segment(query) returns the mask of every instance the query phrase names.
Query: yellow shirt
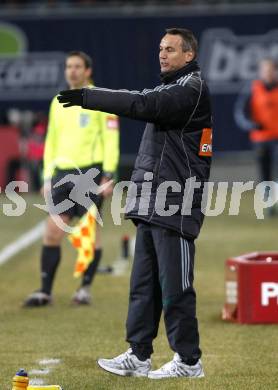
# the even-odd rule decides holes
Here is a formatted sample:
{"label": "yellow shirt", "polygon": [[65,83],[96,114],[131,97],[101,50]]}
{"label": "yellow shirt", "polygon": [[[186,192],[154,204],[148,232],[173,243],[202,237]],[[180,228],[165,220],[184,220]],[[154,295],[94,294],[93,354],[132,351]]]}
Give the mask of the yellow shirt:
{"label": "yellow shirt", "polygon": [[44,153],[44,180],[50,179],[56,168],[63,169],[81,168],[100,163],[104,172],[114,173],[117,168],[119,157],[119,128],[118,117],[113,114],[109,114],[97,111],[87,110],[79,106],[65,108],[60,104],[55,95],[50,107],[49,120]]}

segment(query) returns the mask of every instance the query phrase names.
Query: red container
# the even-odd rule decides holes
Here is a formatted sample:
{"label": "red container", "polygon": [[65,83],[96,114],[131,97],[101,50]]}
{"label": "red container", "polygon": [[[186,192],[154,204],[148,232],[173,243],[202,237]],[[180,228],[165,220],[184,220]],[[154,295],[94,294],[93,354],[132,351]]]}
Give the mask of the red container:
{"label": "red container", "polygon": [[225,272],[226,294],[226,301],[222,313],[222,319],[236,322],[244,324],[261,323],[278,323],[278,252],[255,252],[226,260]]}

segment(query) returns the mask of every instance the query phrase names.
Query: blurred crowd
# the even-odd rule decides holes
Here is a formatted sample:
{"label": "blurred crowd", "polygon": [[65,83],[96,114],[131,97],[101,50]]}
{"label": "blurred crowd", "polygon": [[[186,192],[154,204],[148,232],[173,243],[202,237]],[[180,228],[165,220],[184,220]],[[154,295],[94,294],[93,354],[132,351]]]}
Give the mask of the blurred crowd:
{"label": "blurred crowd", "polygon": [[[89,6],[96,5],[94,6],[109,5],[175,5],[181,5],[224,4],[238,4],[245,3],[243,4],[254,3],[263,3],[263,0],[197,0],[43,0],[39,1],[33,0],[0,0],[0,6],[4,6],[8,8],[15,8],[27,6],[30,7],[65,7],[69,6],[76,7]],[[266,0],[270,3],[278,3],[278,0]]]}
{"label": "blurred crowd", "polygon": [[5,177],[1,177],[1,182],[5,185],[14,180],[24,180],[28,182],[31,190],[38,191],[41,186],[41,178],[43,159],[44,145],[47,127],[47,115],[42,112],[35,112],[28,110],[20,110],[16,108],[10,108],[9,110],[0,112],[0,144],[6,146],[2,148],[1,165],[1,173],[4,173]]}

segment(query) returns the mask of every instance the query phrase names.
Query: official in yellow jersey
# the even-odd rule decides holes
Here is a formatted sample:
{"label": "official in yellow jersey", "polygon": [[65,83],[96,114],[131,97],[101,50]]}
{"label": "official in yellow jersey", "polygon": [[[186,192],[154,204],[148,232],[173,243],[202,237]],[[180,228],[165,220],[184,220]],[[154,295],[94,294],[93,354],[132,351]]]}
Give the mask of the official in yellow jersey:
{"label": "official in yellow jersey", "polygon": [[[85,214],[90,203],[93,202],[100,208],[103,199],[111,194],[113,190],[113,184],[107,185],[113,179],[117,168],[119,156],[119,135],[118,116],[84,109],[80,107],[73,107],[67,110],[58,103],[57,97],[54,97],[50,106],[49,121],[44,154],[44,183],[42,191],[51,201],[53,206],[50,210],[50,214],[58,214],[64,224],[68,224],[73,217],[80,217]],[[65,233],[64,229],[49,215],[46,225],[41,255],[41,288],[30,295],[24,302],[25,306],[44,306],[52,303],[52,290],[54,278],[61,258],[61,243]],[[92,74],[92,60],[86,53],[75,51],[68,54],[65,65],[65,77],[68,84],[71,89],[86,87],[90,88],[94,87],[91,80]],[[91,300],[90,287],[100,261],[102,253],[99,230],[97,229],[94,260],[90,265],[84,275],[80,287],[73,296],[73,301],[78,304],[89,304]],[[96,185],[107,184],[104,190],[98,195],[90,191],[92,182]],[[89,180],[85,180],[86,188],[84,188],[84,178],[86,174]]]}

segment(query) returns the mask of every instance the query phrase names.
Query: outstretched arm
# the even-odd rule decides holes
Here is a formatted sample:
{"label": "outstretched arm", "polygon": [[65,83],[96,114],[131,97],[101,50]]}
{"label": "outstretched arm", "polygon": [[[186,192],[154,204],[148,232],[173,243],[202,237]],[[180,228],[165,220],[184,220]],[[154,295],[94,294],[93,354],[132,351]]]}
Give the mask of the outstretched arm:
{"label": "outstretched arm", "polygon": [[67,107],[74,105],[81,105],[83,108],[107,112],[134,119],[163,124],[178,124],[186,122],[190,117],[200,98],[202,90],[202,81],[196,77],[192,83],[183,85],[177,84],[172,84],[158,87],[154,89],[146,89],[142,91],[114,90],[94,87],[93,89],[85,88],[78,90],[62,91],[58,97],[59,102],[63,104]]}

